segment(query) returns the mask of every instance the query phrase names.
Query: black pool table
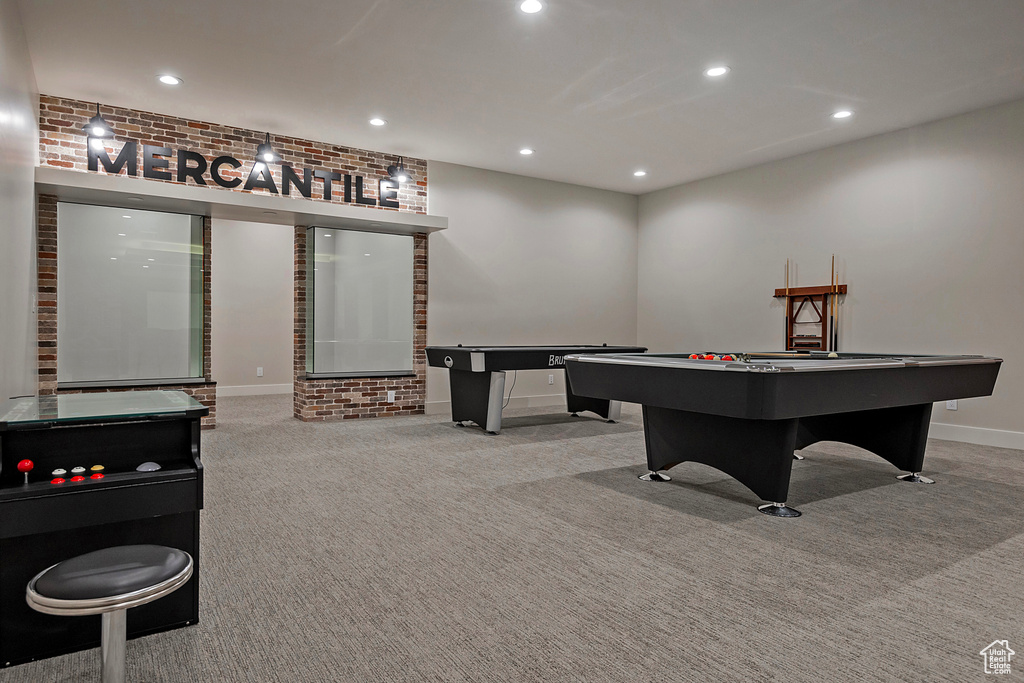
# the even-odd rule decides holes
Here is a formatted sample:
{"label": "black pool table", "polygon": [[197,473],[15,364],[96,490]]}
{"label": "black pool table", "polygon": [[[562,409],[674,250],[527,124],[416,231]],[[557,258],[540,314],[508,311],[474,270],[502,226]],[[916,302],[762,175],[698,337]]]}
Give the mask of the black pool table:
{"label": "black pool table", "polygon": [[[474,422],[493,435],[500,431],[505,385],[505,371],[532,369],[561,369],[565,367],[564,359],[567,354],[620,354],[645,352],[647,347],[627,346],[604,345],[521,346],[427,346],[426,350],[429,366],[449,368],[451,394],[452,420],[460,427],[464,421]],[[566,386],[567,411],[575,415],[581,411],[593,411],[610,422],[618,419],[622,406],[617,400],[597,399],[580,396],[571,391],[567,381]]]}
{"label": "black pool table", "polygon": [[649,473],[640,477],[651,482],[669,480],[661,471],[690,460],[709,465],[732,476],[769,504],[758,506],[766,515],[797,517],[801,513],[786,505],[794,451],[825,440],[849,443],[871,451],[908,473],[899,477],[905,481],[933,483],[921,474],[933,402],[991,395],[1002,359],[979,356],[936,356],[809,352],[775,353],[699,354],[699,359],[686,354],[572,354],[565,359],[568,379],[577,395],[642,404]]}

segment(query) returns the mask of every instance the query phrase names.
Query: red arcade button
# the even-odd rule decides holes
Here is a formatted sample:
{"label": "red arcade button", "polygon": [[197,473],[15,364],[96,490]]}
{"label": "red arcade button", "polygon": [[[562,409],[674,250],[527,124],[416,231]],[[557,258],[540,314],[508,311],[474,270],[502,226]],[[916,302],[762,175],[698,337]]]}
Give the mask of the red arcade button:
{"label": "red arcade button", "polygon": [[77,476],[73,476],[70,480],[72,482],[84,481],[84,477],[80,475],[75,475]]}
{"label": "red arcade button", "polygon": [[65,479],[58,477],[51,480],[51,484],[61,484],[65,483]]}
{"label": "red arcade button", "polygon": [[93,474],[89,477],[92,479],[100,479],[104,478],[104,474],[98,472]]}

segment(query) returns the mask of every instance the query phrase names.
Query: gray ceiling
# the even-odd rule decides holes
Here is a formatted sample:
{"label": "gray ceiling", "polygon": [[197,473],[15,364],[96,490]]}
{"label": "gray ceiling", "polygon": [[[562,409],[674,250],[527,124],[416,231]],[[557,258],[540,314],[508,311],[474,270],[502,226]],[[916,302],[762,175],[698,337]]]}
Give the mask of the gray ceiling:
{"label": "gray ceiling", "polygon": [[[637,194],[1024,97],[1024,0],[544,0],[545,10],[532,16],[518,11],[518,0],[102,0],[21,0],[21,11],[40,93],[90,100],[342,144]],[[711,82],[701,72],[717,62],[733,68],[726,78]],[[155,75],[168,72],[185,79],[176,89],[158,84]],[[829,114],[845,106],[856,114],[838,122]],[[380,129],[366,123],[375,114],[390,121]],[[524,145],[537,150],[530,158],[517,153]],[[649,171],[644,179],[631,175],[638,167]]]}

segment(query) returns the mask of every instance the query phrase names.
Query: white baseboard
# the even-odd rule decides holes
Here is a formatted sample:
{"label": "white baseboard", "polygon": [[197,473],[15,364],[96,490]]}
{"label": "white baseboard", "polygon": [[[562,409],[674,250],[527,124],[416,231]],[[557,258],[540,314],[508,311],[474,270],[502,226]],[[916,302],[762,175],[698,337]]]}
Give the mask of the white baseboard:
{"label": "white baseboard", "polygon": [[931,438],[961,442],[998,447],[1024,450],[1024,432],[1020,432],[932,422],[928,433]]}
{"label": "white baseboard", "polygon": [[273,384],[228,386],[218,385],[217,390],[217,396],[238,396],[257,395],[280,394],[289,394],[293,393],[293,384]]}
{"label": "white baseboard", "polygon": [[[506,407],[511,409],[518,408],[534,407],[557,406],[566,406],[565,393],[558,394],[527,396],[513,396]],[[451,404],[449,400],[443,401],[428,401],[425,406],[425,414],[450,414],[451,408]]]}

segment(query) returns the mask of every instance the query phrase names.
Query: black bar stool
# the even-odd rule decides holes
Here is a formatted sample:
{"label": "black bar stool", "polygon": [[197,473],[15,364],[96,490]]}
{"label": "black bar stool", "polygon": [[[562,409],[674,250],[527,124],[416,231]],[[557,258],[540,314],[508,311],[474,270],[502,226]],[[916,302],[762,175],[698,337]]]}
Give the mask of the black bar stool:
{"label": "black bar stool", "polygon": [[101,653],[103,683],[125,683],[126,610],[164,597],[184,585],[192,576],[193,560],[188,553],[178,549],[154,545],[131,545],[107,548],[78,556],[51,566],[34,577],[26,587],[26,601],[31,608],[42,613],[64,616],[77,616],[102,614]]}

